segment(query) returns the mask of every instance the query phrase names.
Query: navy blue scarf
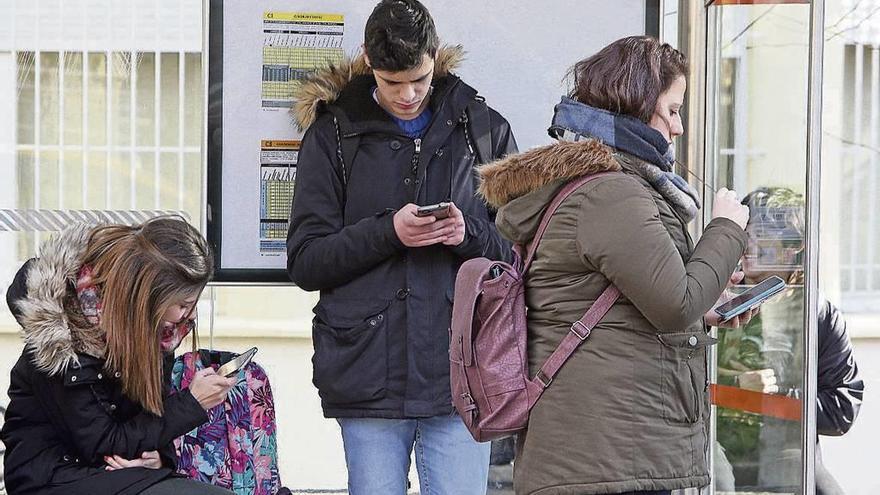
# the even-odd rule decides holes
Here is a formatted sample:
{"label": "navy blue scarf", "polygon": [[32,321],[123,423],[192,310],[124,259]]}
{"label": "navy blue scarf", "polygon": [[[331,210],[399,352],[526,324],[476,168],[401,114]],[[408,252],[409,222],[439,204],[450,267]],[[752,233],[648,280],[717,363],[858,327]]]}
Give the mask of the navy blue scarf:
{"label": "navy blue scarf", "polygon": [[671,203],[674,209],[688,221],[693,220],[701,206],[698,193],[684,179],[673,172],[674,151],[661,133],[635,118],[592,107],[563,96],[560,103],[556,105],[552,122],[548,131],[551,137],[561,140],[572,141],[588,138],[596,139],[611,147],[634,156],[646,162],[636,164],[637,172],[643,177]]}

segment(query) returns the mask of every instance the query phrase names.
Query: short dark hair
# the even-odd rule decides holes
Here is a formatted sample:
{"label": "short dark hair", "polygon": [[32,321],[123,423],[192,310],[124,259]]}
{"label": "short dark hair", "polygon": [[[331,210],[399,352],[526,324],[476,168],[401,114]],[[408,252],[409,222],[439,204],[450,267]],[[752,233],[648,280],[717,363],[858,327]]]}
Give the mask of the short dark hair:
{"label": "short dark hair", "polygon": [[365,50],[373,69],[395,72],[413,69],[421,65],[424,54],[434,59],[439,45],[439,41],[433,20],[426,7],[416,0],[382,0],[374,9],[365,26]]}
{"label": "short dark hair", "polygon": [[688,68],[685,56],[670,45],[648,36],[633,36],[617,40],[593,55],[576,63],[569,72],[569,78],[574,81],[569,97],[579,102],[615,113],[632,116],[646,123],[650,121],[660,95],[669,89],[674,81],[681,76],[687,76]]}

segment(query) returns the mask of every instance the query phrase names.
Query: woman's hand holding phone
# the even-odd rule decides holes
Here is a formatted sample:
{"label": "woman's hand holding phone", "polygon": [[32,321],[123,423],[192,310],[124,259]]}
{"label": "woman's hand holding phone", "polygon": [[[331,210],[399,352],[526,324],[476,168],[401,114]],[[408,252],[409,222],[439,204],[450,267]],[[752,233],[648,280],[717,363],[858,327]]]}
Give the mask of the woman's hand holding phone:
{"label": "woman's hand holding phone", "polygon": [[760,312],[760,304],[728,320],[722,320],[720,315],[714,309],[730,300],[733,296],[729,291],[730,287],[739,283],[744,279],[744,272],[740,271],[735,271],[730,277],[727,286],[727,288],[711,310],[704,315],[705,323],[711,326],[725,328],[738,328],[746,324],[755,316]]}
{"label": "woman's hand holding phone", "polygon": [[237,381],[236,377],[228,378],[218,375],[212,368],[206,368],[196,372],[194,377],[188,388],[193,396],[205,410],[209,410],[224,401],[230,389],[234,386]]}

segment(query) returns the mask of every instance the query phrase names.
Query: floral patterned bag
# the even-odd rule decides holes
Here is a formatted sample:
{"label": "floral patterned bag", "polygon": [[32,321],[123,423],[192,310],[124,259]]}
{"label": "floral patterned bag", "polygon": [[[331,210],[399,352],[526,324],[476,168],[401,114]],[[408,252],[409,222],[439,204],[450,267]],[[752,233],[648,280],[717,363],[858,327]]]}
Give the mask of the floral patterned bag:
{"label": "floral patterned bag", "polygon": [[[237,495],[276,495],[289,492],[282,488],[278,471],[276,441],[276,424],[273,398],[268,379],[263,369],[252,361],[238,373],[238,382],[230,391],[226,401],[208,411],[209,421],[174,441],[178,456],[178,472],[188,477],[234,491]],[[176,392],[188,386],[197,371],[209,365],[215,369],[236,355],[229,352],[200,350],[197,356],[189,352],[176,358],[172,373],[172,390]]]}

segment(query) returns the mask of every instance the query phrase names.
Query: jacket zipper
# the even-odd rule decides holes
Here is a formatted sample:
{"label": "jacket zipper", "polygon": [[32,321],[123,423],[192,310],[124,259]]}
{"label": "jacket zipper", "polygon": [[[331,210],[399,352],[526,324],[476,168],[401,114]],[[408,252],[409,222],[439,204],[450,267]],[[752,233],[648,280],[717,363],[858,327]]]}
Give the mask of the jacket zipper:
{"label": "jacket zipper", "polygon": [[464,110],[458,122],[463,125],[463,130],[466,142],[470,155],[474,156],[474,151],[469,130],[469,122],[466,110]]}
{"label": "jacket zipper", "polygon": [[419,159],[421,151],[421,147],[422,139],[420,138],[413,139],[415,149],[412,160],[411,166],[412,170],[412,174],[415,179],[418,179],[418,171]]}

